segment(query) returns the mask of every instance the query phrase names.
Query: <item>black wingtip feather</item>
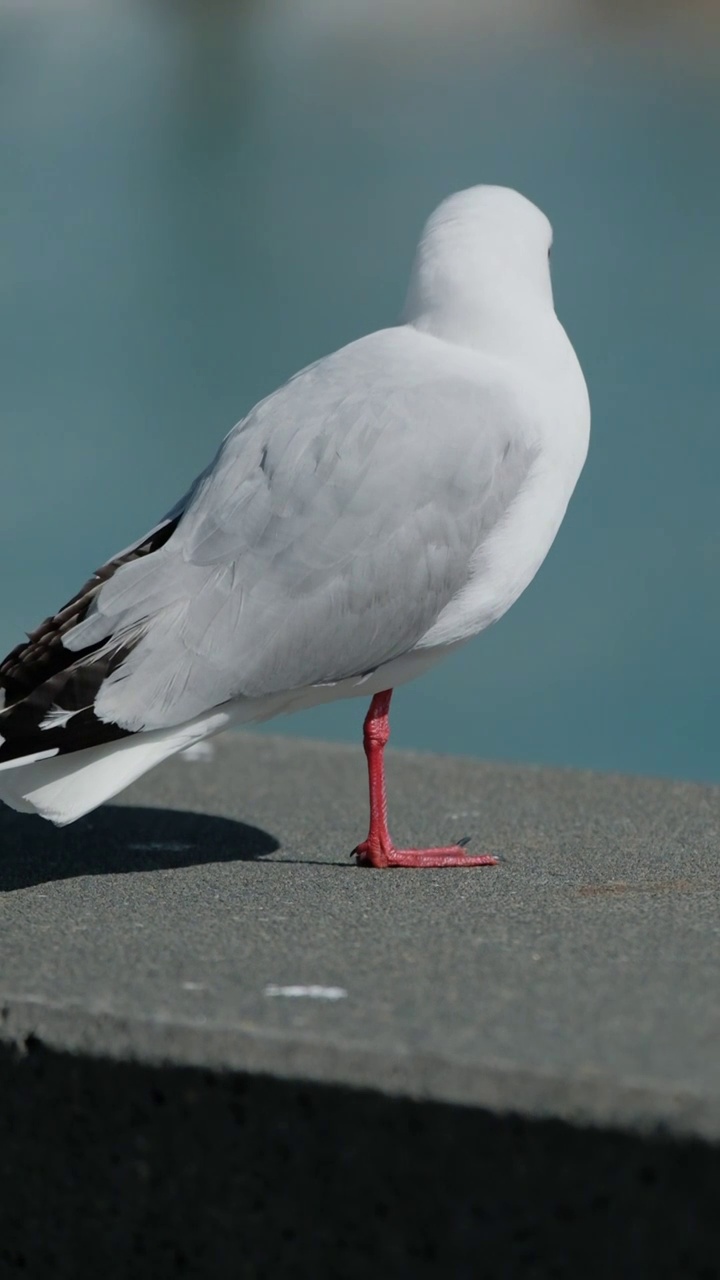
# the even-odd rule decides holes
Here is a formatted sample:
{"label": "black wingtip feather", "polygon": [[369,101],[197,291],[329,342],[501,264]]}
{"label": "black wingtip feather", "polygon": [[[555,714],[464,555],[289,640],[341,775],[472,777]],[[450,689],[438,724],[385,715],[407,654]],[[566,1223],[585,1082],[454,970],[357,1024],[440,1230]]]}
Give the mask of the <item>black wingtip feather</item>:
{"label": "black wingtip feather", "polygon": [[[129,551],[103,565],[64,606],[28,634],[28,640],[16,646],[0,664],[0,690],[5,694],[5,703],[0,712],[0,764],[40,751],[54,749],[63,754],[128,736],[128,731],[114,724],[102,721],[94,713],[93,704],[102,683],[125,659],[139,638],[99,642],[74,653],[63,644],[64,635],[85,618],[99,589],[122,565],[158,551],[170,538],[181,518],[179,514],[160,526]],[[71,712],[66,724],[48,728],[40,728],[51,709]]]}

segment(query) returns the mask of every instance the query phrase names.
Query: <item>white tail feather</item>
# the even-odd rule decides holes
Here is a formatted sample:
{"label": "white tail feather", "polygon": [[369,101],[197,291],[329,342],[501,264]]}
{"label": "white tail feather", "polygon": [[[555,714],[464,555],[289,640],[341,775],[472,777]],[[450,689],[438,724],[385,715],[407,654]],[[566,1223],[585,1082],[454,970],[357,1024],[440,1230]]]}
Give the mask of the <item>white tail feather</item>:
{"label": "white tail feather", "polygon": [[60,826],[70,823],[112,797],[161,761],[227,726],[229,719],[228,714],[216,712],[179,726],[137,734],[107,744],[45,759],[29,757],[5,766],[0,775],[0,798],[17,811],[36,813]]}

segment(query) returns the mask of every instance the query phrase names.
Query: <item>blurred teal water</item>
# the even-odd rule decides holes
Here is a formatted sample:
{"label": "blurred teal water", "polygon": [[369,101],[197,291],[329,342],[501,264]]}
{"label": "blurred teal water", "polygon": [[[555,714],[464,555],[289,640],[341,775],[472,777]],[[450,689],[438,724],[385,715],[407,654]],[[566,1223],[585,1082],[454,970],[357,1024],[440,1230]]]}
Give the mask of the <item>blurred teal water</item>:
{"label": "blurred teal water", "polygon": [[[9,648],[108,555],[146,529],[178,496],[235,420],[282,379],[328,350],[397,318],[418,230],[433,205],[451,190],[483,180],[517,186],[546,209],[555,224],[554,274],[558,309],[584,364],[593,402],[594,431],[589,462],[556,545],[532,587],[502,623],[397,697],[394,743],[443,751],[717,780],[720,773],[718,716],[720,396],[718,374],[720,271],[720,55],[594,32],[407,42],[320,31],[298,0],[292,23],[272,6],[121,4],[0,8],[0,645]],[[362,705],[347,702],[270,724],[272,730],[346,739],[358,737]]]}

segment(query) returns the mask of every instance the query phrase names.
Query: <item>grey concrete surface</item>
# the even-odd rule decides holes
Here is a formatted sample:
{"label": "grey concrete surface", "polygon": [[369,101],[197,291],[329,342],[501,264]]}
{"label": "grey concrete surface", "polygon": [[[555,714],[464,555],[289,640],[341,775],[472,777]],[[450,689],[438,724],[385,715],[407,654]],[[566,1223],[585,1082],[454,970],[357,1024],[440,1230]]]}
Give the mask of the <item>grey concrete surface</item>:
{"label": "grey concrete surface", "polygon": [[[497,869],[372,871],[355,867],[348,854],[366,830],[365,773],[361,749],[246,735],[219,740],[208,760],[177,759],[140,781],[117,801],[63,831],[4,810],[0,814],[0,1050],[4,1045],[5,1175],[15,1187],[20,1134],[35,1168],[56,1168],[55,1205],[69,1201],[63,1154],[79,1126],[110,1182],[92,1221],[103,1223],[106,1203],[144,1204],[135,1167],[162,1168],[172,1181],[215,1134],[203,1168],[227,1161],[225,1240],[235,1275],[365,1275],[382,1263],[386,1275],[720,1275],[717,1189],[720,1177],[720,788],[389,753],[391,827],[398,843],[438,843],[470,833],[473,848],[503,853]],[[349,1181],[376,1184],[379,1163],[396,1195],[361,1236],[310,1236],[292,1215],[314,1177],[332,1204],[339,1192],[326,1172],[346,1162]],[[267,1152],[296,1169],[287,1249],[260,1263],[290,1191],[275,1186]],[[237,1197],[257,1203],[257,1178],[275,1188],[263,1198],[245,1270],[233,1252]],[[37,1254],[17,1227],[15,1253],[28,1273],[46,1274],[72,1252],[59,1226],[53,1253]],[[209,1226],[185,1251],[185,1273],[225,1275]],[[126,1133],[144,1134],[145,1147],[127,1158],[119,1186],[107,1126],[116,1107]],[[457,1179],[493,1178],[490,1155],[503,1186],[482,1197],[471,1227]],[[624,1203],[617,1180],[625,1177],[632,1241],[608,1232],[607,1203]],[[95,1264],[109,1274],[146,1273],[115,1244],[116,1272],[100,1249]],[[147,1275],[183,1272],[152,1238]],[[418,1176],[427,1180],[409,1220],[400,1187]],[[226,1150],[239,1110],[258,1127]],[[171,1139],[154,1109],[156,1096],[177,1113]],[[335,989],[335,999],[277,993],[292,987]],[[203,1201],[203,1189],[184,1184],[175,1204]],[[543,1247],[525,1247],[549,1222],[556,1224]],[[189,1228],[167,1210],[176,1242]],[[437,1211],[438,1182],[456,1189]],[[665,1236],[670,1213],[676,1214],[672,1251]],[[646,1199],[659,1178],[663,1194]],[[484,1250],[485,1271],[472,1262]]]}
{"label": "grey concrete surface", "polygon": [[[720,788],[520,768],[408,754],[390,754],[391,826],[398,842],[440,842],[471,833],[474,848],[502,853],[505,862],[493,869],[376,872],[356,867],[348,855],[366,828],[364,760],[360,749],[247,735],[218,740],[211,761],[176,760],[143,779],[116,802],[63,831],[5,810],[0,817],[0,994],[5,1038],[34,1032],[55,1046],[191,1064],[226,1065],[363,1084],[424,1097],[642,1125],[662,1122],[680,1131],[720,1137]],[[348,994],[336,1000],[271,996],[266,989],[299,985],[339,988]]]}

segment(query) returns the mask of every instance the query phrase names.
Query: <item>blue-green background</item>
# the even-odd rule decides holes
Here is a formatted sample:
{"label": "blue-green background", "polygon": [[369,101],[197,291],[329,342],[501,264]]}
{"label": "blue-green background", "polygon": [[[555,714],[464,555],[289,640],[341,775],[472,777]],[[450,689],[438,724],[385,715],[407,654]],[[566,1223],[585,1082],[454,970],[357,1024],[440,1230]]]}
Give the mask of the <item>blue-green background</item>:
{"label": "blue-green background", "polygon": [[[650,24],[646,7],[622,26],[603,20],[603,5],[567,6],[567,20],[546,30],[496,6],[494,22],[479,20],[484,6],[420,5],[381,6],[346,0],[268,3],[34,3],[0,3],[0,643],[6,648],[74,591],[90,570],[153,523],[204,464],[228,428],[260,397],[303,364],[398,315],[417,232],[433,205],[451,190],[485,180],[517,186],[546,209],[555,225],[554,271],[557,305],[586,370],[595,416],[590,458],[558,541],[533,585],[504,621],[397,697],[393,742],[442,751],[718,780],[720,770],[718,718],[720,395],[720,41],[717,28]],[[348,701],[273,724],[284,731],[347,739],[358,735],[362,705]]]}

